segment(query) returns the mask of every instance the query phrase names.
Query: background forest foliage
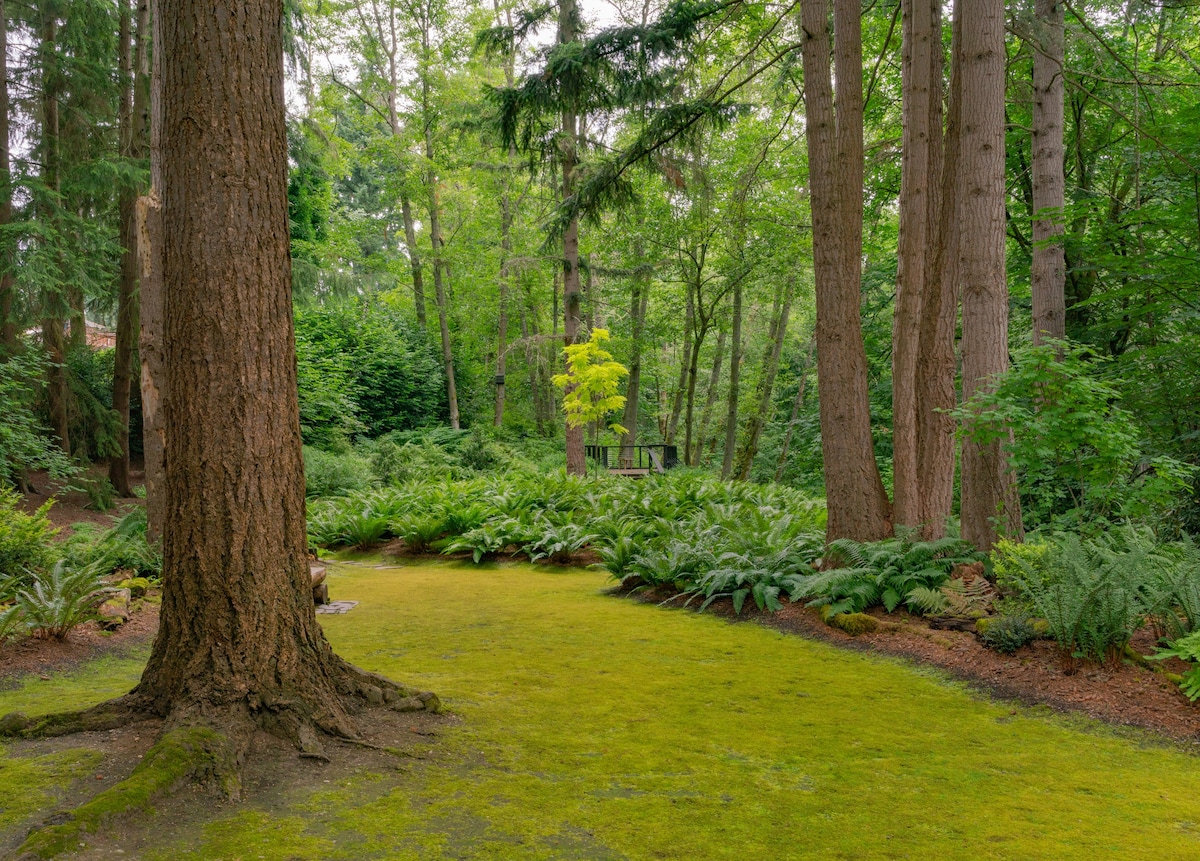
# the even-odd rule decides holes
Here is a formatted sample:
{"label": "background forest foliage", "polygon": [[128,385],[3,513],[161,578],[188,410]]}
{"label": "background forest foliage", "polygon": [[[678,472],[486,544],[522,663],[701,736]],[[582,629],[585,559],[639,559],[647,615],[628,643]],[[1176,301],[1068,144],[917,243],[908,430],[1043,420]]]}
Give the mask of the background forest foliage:
{"label": "background forest foliage", "polygon": [[[816,369],[812,215],[798,16],[788,4],[616,4],[575,9],[575,55],[552,50],[564,9],[438,0],[317,0],[288,3],[290,208],[301,419],[312,486],[339,491],[461,461],[460,435],[441,436],[439,427],[469,428],[479,463],[555,465],[562,438],[561,396],[551,379],[563,370],[565,218],[583,215],[578,234],[579,315],[585,331],[607,329],[611,353],[631,372],[621,386],[626,442],[676,444],[685,463],[728,477],[780,482],[818,497],[824,490]],[[1200,501],[1193,484],[1200,434],[1200,144],[1197,140],[1200,39],[1196,10],[1184,4],[1098,3],[1065,5],[1065,345],[1052,356],[1030,351],[1033,236],[1032,73],[1038,22],[1029,4],[1009,3],[1005,99],[1008,337],[1014,368],[985,403],[1017,469],[1026,529],[1085,529],[1097,520],[1135,518],[1172,537],[1200,530]],[[59,0],[3,8],[7,40],[0,220],[4,360],[0,364],[0,467],[14,484],[31,471],[118,457],[126,424],[135,459],[140,448],[135,299],[127,279],[129,207],[148,182],[148,11],[145,3]],[[891,485],[893,336],[902,144],[901,7],[886,1],[861,7],[865,153],[861,306],[874,452],[886,487]],[[563,210],[562,133],[547,105],[564,94],[529,90],[548,63],[568,63],[578,128],[570,140],[582,189],[576,211]],[[89,349],[85,321],[126,335],[119,348]],[[121,375],[133,380],[131,407],[120,404]]]}

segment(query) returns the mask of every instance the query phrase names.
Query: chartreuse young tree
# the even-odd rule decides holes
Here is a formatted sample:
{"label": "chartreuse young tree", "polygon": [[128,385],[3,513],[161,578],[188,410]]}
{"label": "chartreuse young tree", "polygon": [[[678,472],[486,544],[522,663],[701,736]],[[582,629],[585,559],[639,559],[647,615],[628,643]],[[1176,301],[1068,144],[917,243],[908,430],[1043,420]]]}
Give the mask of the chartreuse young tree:
{"label": "chartreuse young tree", "polygon": [[[611,339],[608,330],[595,328],[587,342],[569,345],[564,350],[568,372],[553,376],[552,383],[564,391],[563,406],[568,427],[581,429],[590,424],[601,422],[607,415],[624,407],[627,398],[617,394],[619,383],[629,372],[625,366],[613,360],[613,356],[602,345]],[[626,434],[626,429],[614,422],[608,426],[617,434]]]}

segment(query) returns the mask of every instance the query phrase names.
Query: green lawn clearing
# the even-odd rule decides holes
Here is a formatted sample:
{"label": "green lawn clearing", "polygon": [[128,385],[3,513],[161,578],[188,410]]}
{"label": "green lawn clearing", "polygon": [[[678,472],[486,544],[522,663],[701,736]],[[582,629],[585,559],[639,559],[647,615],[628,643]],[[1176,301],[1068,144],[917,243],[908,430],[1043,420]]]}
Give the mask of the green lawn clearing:
{"label": "green lawn clearing", "polygon": [[[400,568],[334,564],[330,576],[332,597],[361,602],[347,615],[320,617],[335,648],[354,663],[437,693],[462,720],[446,728],[428,761],[404,760],[402,773],[367,774],[291,794],[284,808],[247,802],[218,808],[207,822],[179,828],[161,822],[162,846],[143,857],[176,861],[227,859],[685,859],[898,858],[997,859],[1200,858],[1200,760],[1137,735],[1131,738],[1010,705],[985,702],[954,684],[891,660],[848,652],[760,627],[603,596],[603,575],[526,566],[483,568],[424,563]],[[129,688],[140,671],[136,657],[0,693],[0,710],[45,711]],[[53,786],[87,771],[86,753],[80,763],[0,760],[0,797],[44,800]],[[28,803],[0,814],[0,827],[28,814]]]}

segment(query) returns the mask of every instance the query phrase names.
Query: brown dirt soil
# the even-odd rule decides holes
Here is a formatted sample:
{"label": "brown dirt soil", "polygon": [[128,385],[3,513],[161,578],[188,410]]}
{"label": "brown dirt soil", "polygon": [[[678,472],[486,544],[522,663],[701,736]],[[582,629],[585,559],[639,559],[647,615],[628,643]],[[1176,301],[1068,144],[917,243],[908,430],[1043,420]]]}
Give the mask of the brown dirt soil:
{"label": "brown dirt soil", "polygon": [[[77,490],[64,491],[64,483],[51,480],[43,470],[29,474],[28,479],[34,492],[23,495],[22,508],[28,513],[34,512],[48,501],[54,500],[47,516],[51,523],[60,530],[59,536],[64,539],[70,535],[72,524],[84,522],[106,529],[132,508],[144,505],[144,500],[138,498],[128,499],[117,498],[113,508],[106,512],[97,511],[88,507],[89,499],[86,493]],[[86,470],[85,477],[92,479],[107,478],[107,466],[95,465]],[[144,472],[138,467],[131,471],[131,482],[134,486],[144,483]]]}
{"label": "brown dirt soil", "polygon": [[[1052,640],[1037,640],[1007,657],[986,648],[972,632],[933,629],[925,619],[899,611],[890,615],[878,607],[868,613],[879,621],[879,630],[854,637],[825,623],[816,609],[789,602],[778,613],[765,613],[750,605],[737,617],[728,598],[709,605],[708,611],[732,621],[748,621],[846,648],[895,656],[937,668],[989,694],[1031,705],[1042,704],[1060,712],[1079,712],[1112,725],[1144,728],[1200,750],[1200,705],[1190,702],[1162,672],[1182,673],[1188,665],[1174,659],[1147,667],[1128,659],[1113,663],[1087,662],[1065,657]],[[1152,632],[1142,629],[1130,644],[1139,655],[1150,655],[1156,650]],[[660,602],[670,599],[671,593],[639,593],[638,599]]]}

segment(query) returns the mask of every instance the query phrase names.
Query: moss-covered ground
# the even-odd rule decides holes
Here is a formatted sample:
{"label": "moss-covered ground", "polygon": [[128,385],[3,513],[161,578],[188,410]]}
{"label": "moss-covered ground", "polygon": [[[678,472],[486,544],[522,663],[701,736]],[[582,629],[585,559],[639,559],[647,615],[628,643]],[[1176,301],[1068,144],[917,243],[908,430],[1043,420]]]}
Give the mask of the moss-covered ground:
{"label": "moss-covered ground", "polygon": [[[331,567],[332,596],[361,602],[350,614],[321,618],[336,649],[358,665],[437,692],[460,719],[446,726],[427,760],[399,760],[396,768],[292,787],[273,802],[218,806],[184,823],[150,822],[157,838],[141,857],[177,861],[228,859],[494,858],[499,859],[677,859],[906,858],[993,859],[1200,858],[1200,759],[1138,735],[1128,736],[1014,706],[984,701],[960,687],[896,662],[844,651],[759,627],[605,597],[603,575],[523,566],[484,568],[421,564],[392,569],[363,564]],[[30,713],[89,702],[130,687],[140,669],[136,656],[0,693],[0,713],[19,708]],[[52,800],[54,787],[88,771],[91,754],[79,750],[48,761],[0,758],[0,827],[9,827]]]}

